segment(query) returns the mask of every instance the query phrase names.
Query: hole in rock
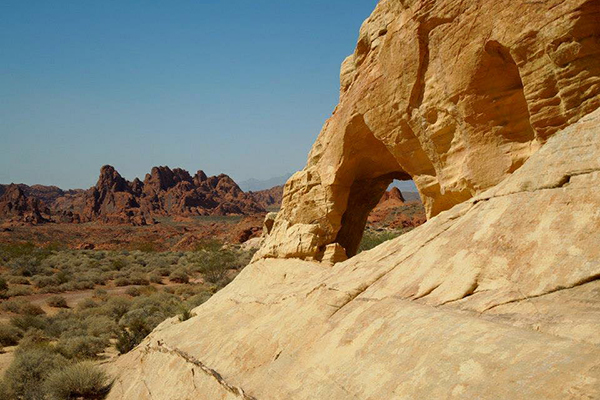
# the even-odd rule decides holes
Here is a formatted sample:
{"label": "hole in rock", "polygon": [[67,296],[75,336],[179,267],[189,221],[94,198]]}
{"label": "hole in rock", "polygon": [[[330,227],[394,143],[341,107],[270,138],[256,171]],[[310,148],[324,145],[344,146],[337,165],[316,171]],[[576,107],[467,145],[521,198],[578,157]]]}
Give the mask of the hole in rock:
{"label": "hole in rock", "polygon": [[416,187],[414,183],[407,174],[400,172],[385,175],[375,179],[355,181],[352,187],[347,209],[342,221],[342,227],[338,233],[336,242],[343,246],[347,255],[351,257],[363,251],[371,249],[384,242],[399,236],[426,222],[425,210]]}
{"label": "hole in rock", "polygon": [[357,253],[371,249],[386,241],[397,237],[412,230],[416,227],[426,222],[426,215],[424,207],[414,181],[410,180],[402,181],[394,180],[389,186],[377,204],[371,211],[367,219],[367,221]]}

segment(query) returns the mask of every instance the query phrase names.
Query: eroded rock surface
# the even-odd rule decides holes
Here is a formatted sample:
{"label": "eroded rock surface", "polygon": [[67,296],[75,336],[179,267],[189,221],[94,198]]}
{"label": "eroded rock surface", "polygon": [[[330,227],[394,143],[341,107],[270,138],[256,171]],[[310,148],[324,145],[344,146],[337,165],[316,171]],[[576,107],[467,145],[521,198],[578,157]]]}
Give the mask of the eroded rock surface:
{"label": "eroded rock surface", "polygon": [[298,260],[263,259],[249,265],[231,284],[193,312],[197,315],[184,323],[173,317],[159,326],[137,349],[122,357],[111,368],[117,379],[108,399],[366,399],[469,398],[492,399],[588,399],[600,397],[600,190],[600,110],[554,136],[519,169],[498,185],[442,213],[411,232],[332,267],[321,263]]}
{"label": "eroded rock surface", "polygon": [[467,1],[383,0],[362,27],[356,49],[342,64],[340,102],[311,150],[306,167],[291,178],[286,185],[282,208],[271,237],[257,257],[321,259],[327,244],[339,243],[351,257],[356,252],[368,214],[393,179],[414,179],[430,218],[496,185],[517,169],[555,133],[600,106],[600,4],[597,0],[497,1]]}

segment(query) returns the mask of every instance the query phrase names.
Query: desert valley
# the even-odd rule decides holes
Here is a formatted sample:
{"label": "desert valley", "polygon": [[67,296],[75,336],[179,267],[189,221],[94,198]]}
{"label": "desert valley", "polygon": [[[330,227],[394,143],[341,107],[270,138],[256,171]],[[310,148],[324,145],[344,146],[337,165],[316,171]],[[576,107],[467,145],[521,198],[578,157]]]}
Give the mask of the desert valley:
{"label": "desert valley", "polygon": [[[600,399],[600,155],[600,0],[494,1],[380,0],[360,28],[355,50],[340,64],[339,101],[311,148],[305,165],[284,183],[244,191],[231,176],[157,165],[143,178],[126,179],[112,165],[102,165],[95,186],[79,189],[5,182],[0,188],[0,399],[214,400],[317,399]],[[414,181],[415,191],[397,187]]]}

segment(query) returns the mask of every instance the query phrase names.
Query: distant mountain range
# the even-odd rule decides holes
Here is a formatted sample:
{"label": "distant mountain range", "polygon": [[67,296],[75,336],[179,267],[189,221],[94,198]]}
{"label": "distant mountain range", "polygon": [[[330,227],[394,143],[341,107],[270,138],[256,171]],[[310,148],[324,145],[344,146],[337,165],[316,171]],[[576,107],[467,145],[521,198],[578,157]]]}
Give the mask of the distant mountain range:
{"label": "distant mountain range", "polygon": [[239,186],[244,192],[253,191],[253,192],[270,189],[274,187],[284,185],[287,181],[292,175],[292,173],[288,173],[288,174],[264,180],[255,179],[253,178],[240,182]]}

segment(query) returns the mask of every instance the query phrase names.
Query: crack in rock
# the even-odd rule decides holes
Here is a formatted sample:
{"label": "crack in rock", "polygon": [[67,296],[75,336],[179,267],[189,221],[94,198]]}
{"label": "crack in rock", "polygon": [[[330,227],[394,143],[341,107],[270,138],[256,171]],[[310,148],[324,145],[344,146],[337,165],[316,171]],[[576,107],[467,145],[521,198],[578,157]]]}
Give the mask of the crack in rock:
{"label": "crack in rock", "polygon": [[230,384],[223,378],[221,374],[205,365],[203,362],[177,348],[172,348],[160,341],[158,341],[156,346],[147,345],[145,349],[147,351],[154,351],[172,355],[182,358],[185,361],[198,367],[202,372],[216,380],[219,385],[229,392],[239,397],[244,400],[257,400],[256,398],[248,394],[241,388]]}

